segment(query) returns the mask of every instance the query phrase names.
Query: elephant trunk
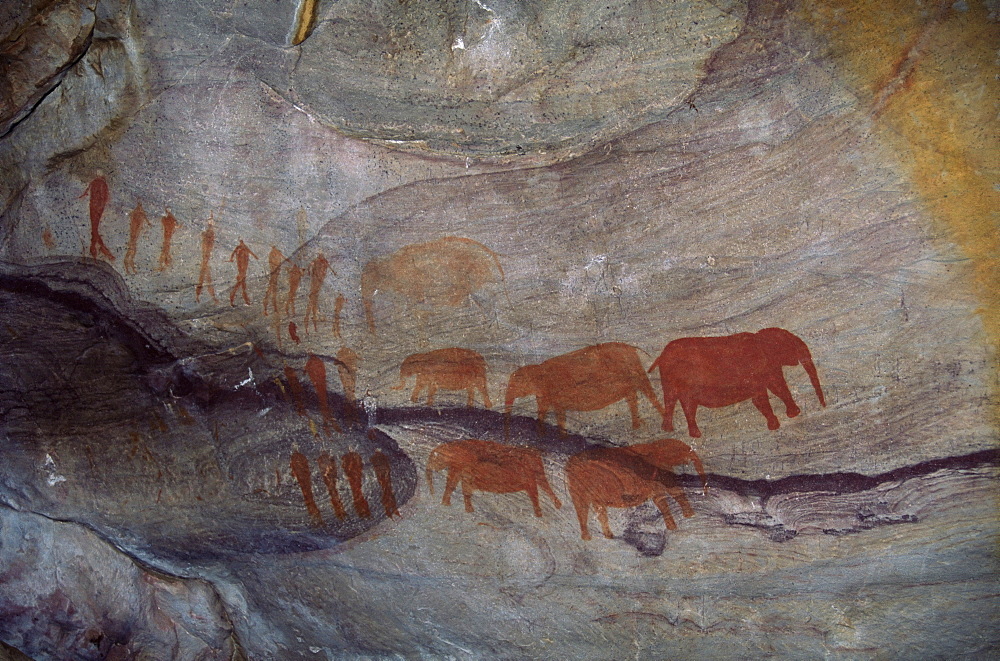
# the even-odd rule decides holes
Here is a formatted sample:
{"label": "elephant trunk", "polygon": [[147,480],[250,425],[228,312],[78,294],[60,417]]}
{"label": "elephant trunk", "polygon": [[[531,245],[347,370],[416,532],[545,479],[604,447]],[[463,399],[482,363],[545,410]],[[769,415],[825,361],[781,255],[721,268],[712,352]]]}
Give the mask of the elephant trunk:
{"label": "elephant trunk", "polygon": [[821,405],[825,407],[826,405],[824,394],[819,380],[816,368],[811,358],[812,357],[806,357],[801,360],[802,365],[806,371],[809,377],[818,399]]}
{"label": "elephant trunk", "polygon": [[704,493],[707,497],[708,488],[707,487],[707,476],[702,462],[696,453],[692,450],[690,453],[690,459],[697,472],[701,478]]}
{"label": "elephant trunk", "polygon": [[405,364],[400,370],[400,379],[399,384],[391,388],[394,390],[400,390],[406,388],[406,378],[411,375],[406,369]]}

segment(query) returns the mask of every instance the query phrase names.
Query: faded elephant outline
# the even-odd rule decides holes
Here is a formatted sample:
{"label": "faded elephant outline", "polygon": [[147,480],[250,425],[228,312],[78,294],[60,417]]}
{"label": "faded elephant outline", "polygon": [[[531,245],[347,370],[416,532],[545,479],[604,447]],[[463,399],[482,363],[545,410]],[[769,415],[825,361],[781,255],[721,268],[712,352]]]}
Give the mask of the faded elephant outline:
{"label": "faded elephant outline", "polygon": [[392,292],[411,301],[439,307],[446,306],[457,307],[487,283],[496,281],[494,270],[498,273],[500,282],[505,285],[505,275],[497,254],[478,241],[462,237],[448,236],[435,240],[407,245],[385,257],[370,260],[362,269],[360,281],[362,301],[369,331],[375,334],[374,297],[379,292]]}

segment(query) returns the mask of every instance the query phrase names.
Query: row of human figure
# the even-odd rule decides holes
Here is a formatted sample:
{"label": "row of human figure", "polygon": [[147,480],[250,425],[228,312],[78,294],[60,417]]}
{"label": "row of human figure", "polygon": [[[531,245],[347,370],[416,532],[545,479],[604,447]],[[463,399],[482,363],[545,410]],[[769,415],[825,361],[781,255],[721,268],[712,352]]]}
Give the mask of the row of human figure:
{"label": "row of human figure", "polygon": [[[263,315],[283,313],[288,318],[296,317],[296,301],[300,284],[306,271],[294,262],[288,262],[287,273],[288,287],[283,306],[279,306],[280,273],[287,259],[275,245],[268,255],[269,279],[263,303]],[[90,254],[92,258],[113,261],[117,258],[106,245],[100,232],[100,226],[110,195],[106,179],[99,174],[90,183],[80,197],[89,197],[89,210],[91,231]],[[308,330],[310,322],[316,331],[322,318],[320,311],[320,295],[327,273],[333,269],[326,257],[321,252],[310,263],[308,271],[310,281],[306,308],[303,321]],[[210,212],[206,227],[201,234],[201,257],[198,280],[195,291],[195,299],[200,302],[203,292],[210,294],[214,301],[218,301],[212,277],[211,262],[216,240],[214,212]],[[229,303],[235,307],[237,295],[241,296],[246,305],[252,304],[247,286],[248,271],[251,259],[259,260],[258,256],[241,238],[226,261],[235,263],[236,279],[230,290]],[[138,270],[135,263],[139,240],[144,230],[152,225],[142,204],[139,200],[129,216],[129,237],[123,264],[126,274],[135,274]],[[163,232],[158,270],[165,271],[173,265],[172,244],[174,233],[182,226],[168,207],[160,220]],[[339,337],[339,320],[346,299],[339,293],[335,302],[335,332]],[[45,240],[52,241],[47,234]]]}
{"label": "row of human figure", "polygon": [[[341,466],[349,484],[354,510],[358,517],[366,519],[373,516],[363,490],[363,478],[364,462],[360,453],[352,451],[341,456]],[[306,508],[313,523],[317,525],[324,525],[323,517],[313,495],[312,474],[309,460],[301,451],[295,450],[290,457],[290,469],[301,490]],[[391,460],[380,450],[376,450],[369,456],[369,462],[381,489],[381,500],[386,517],[400,516],[392,484]],[[338,490],[338,473],[336,459],[328,453],[322,452],[315,459],[322,480],[326,487],[334,514],[341,522],[349,517]]]}
{"label": "row of human figure", "polygon": [[[661,513],[667,528],[673,530],[677,527],[667,504],[668,495],[676,501],[685,517],[693,516],[694,512],[672,469],[691,463],[701,478],[703,491],[707,495],[707,477],[701,460],[691,447],[675,438],[621,447],[593,447],[572,455],[566,463],[566,486],[576,511],[583,540],[590,539],[588,521],[590,507],[596,512],[605,537],[612,538],[607,512],[608,508],[631,508],[651,500]],[[471,496],[476,491],[499,493],[527,492],[536,516],[542,516],[538,493],[539,488],[548,495],[557,509],[563,506],[546,478],[542,452],[534,448],[518,447],[480,439],[464,439],[439,445],[429,455],[426,466],[426,476],[430,493],[434,493],[434,472],[447,471],[442,505],[450,505],[452,492],[460,485],[467,513],[473,511]]]}
{"label": "row of human figure", "polygon": [[[780,424],[771,407],[768,393],[774,393],[785,405],[787,417],[799,416],[800,410],[793,399],[784,376],[783,367],[801,365],[807,372],[821,406],[827,405],[815,366],[805,341],[781,328],[769,328],[753,333],[739,333],[727,336],[682,338],[669,342],[647,371],[642,365],[636,347],[616,341],[594,345],[516,369],[509,377],[505,398],[505,411],[509,420],[515,400],[535,396],[540,427],[551,410],[561,431],[565,433],[566,411],[596,411],[623,400],[629,404],[633,430],[641,425],[638,408],[638,394],[643,394],[663,417],[663,430],[673,431],[673,411],[680,402],[692,437],[702,436],[695,417],[699,406],[717,408],[751,400],[765,418],[769,429],[778,429]],[[470,408],[479,392],[487,409],[492,407],[487,388],[487,367],[483,356],[465,348],[448,348],[410,355],[401,364],[399,389],[404,388],[408,378],[416,377],[410,401],[417,402],[426,389],[428,405],[433,405],[437,390],[465,390]],[[646,372],[659,371],[664,400],[661,407]]]}

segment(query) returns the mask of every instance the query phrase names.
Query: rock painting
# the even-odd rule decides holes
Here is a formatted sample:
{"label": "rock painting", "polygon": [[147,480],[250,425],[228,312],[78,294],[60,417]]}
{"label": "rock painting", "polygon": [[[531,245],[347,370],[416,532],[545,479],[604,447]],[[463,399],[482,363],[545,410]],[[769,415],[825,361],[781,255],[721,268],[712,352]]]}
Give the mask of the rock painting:
{"label": "rock painting", "polygon": [[235,307],[235,297],[238,291],[242,293],[243,300],[246,305],[251,304],[247,289],[247,272],[250,258],[259,259],[241,238],[240,241],[234,249],[228,261],[236,263],[237,273],[236,281],[231,290],[230,295],[230,305]]}
{"label": "rock painting", "polygon": [[407,303],[418,305],[425,304],[435,308],[463,305],[471,295],[490,282],[504,283],[504,273],[497,254],[479,242],[466,238],[450,236],[435,240],[406,246],[387,257],[369,261],[362,270],[360,288],[368,327],[371,333],[376,333],[374,305],[377,293],[394,294]]}
{"label": "rock painting", "polygon": [[326,368],[323,360],[311,353],[305,365],[305,371],[312,383],[318,399],[319,407],[323,422],[324,431],[329,434],[330,427],[339,433],[343,431],[335,419],[330,408],[327,393],[327,385]]}
{"label": "rock painting", "polygon": [[268,316],[268,307],[270,304],[272,313],[278,315],[278,297],[279,279],[281,267],[285,260],[285,257],[277,247],[272,246],[268,256],[268,263],[269,271],[267,288],[264,296],[263,305],[263,315]]}
{"label": "rock painting", "polygon": [[509,378],[505,399],[505,409],[509,418],[515,401],[523,397],[535,396],[537,404],[539,425],[543,423],[549,411],[553,411],[560,431],[566,431],[566,411],[597,411],[622,400],[628,401],[633,429],[639,428],[641,424],[638,408],[638,394],[643,394],[657,410],[662,410],[638,356],[638,349],[627,344],[611,342],[592,346],[549,359],[537,365],[526,365],[516,370]]}
{"label": "rock painting", "polygon": [[668,494],[676,501],[685,517],[693,517],[694,511],[671,471],[663,470],[646,460],[642,453],[633,452],[630,448],[591,448],[573,456],[567,461],[566,472],[567,486],[578,517],[582,539],[591,540],[588,525],[589,512],[591,507],[595,510],[605,538],[614,538],[609,524],[607,508],[632,508],[650,500],[660,511],[667,529],[676,530],[677,526],[670,512],[667,500]]}
{"label": "rock painting", "polygon": [[996,498],[1000,240],[997,230],[996,2],[637,2],[273,2],[32,1],[0,3],[0,599],[0,641],[36,659],[559,658],[996,658],[1000,649]]}
{"label": "rock painting", "polygon": [[433,475],[436,471],[447,471],[442,503],[447,506],[451,504],[451,496],[457,486],[461,485],[466,512],[474,512],[471,498],[474,491],[501,493],[526,492],[531,501],[536,517],[542,516],[538,493],[539,488],[549,496],[557,509],[561,507],[561,503],[549,484],[545,474],[541,452],[535,449],[510,446],[490,441],[475,439],[466,439],[440,445],[431,452],[426,464],[426,475],[430,492],[434,494]]}
{"label": "rock painting", "polygon": [[98,175],[90,183],[81,195],[80,199],[89,196],[89,214],[91,234],[89,251],[92,258],[102,257],[110,261],[114,261],[115,257],[105,244],[100,231],[100,225],[105,209],[110,197],[109,187],[104,175]]}
{"label": "rock painting", "polygon": [[135,262],[139,240],[145,228],[151,226],[140,200],[131,213],[129,219],[129,237],[126,252],[124,257],[123,266],[126,273],[135,275],[138,271]]}
{"label": "rock painting", "polygon": [[417,402],[422,391],[426,390],[427,405],[432,407],[437,390],[465,390],[467,394],[467,407],[473,407],[475,394],[479,394],[486,408],[492,407],[487,388],[486,362],[481,355],[472,350],[457,348],[447,348],[424,353],[414,354],[405,359],[400,368],[400,383],[394,389],[404,389],[408,378],[417,377],[411,396],[411,402]]}
{"label": "rock painting", "polygon": [[800,409],[793,400],[783,373],[783,367],[802,365],[809,377],[820,404],[826,406],[824,395],[810,351],[804,341],[788,331],[778,328],[767,328],[755,333],[742,333],[721,337],[683,338],[669,342],[649,370],[658,369],[664,395],[663,430],[673,431],[673,413],[678,400],[686,417],[690,436],[697,438],[702,435],[696,421],[697,407],[702,406],[714,408],[727,406],[750,399],[765,418],[769,430],[777,430],[780,424],[771,407],[768,392],[774,393],[785,404],[787,417],[798,417]]}
{"label": "rock painting", "polygon": [[320,318],[320,294],[330,265],[325,256],[321,253],[314,258],[309,268],[310,280],[306,311],[303,320],[303,325],[308,333],[311,321],[313,326],[313,331],[317,331]]}
{"label": "rock painting", "polygon": [[214,212],[210,212],[206,227],[201,234],[201,258],[199,272],[198,282],[196,286],[196,301],[200,301],[203,288],[207,288],[214,302],[218,302],[213,283],[211,269],[211,261],[215,240]]}
{"label": "rock painting", "polygon": [[286,297],[284,310],[286,317],[292,317],[296,316],[296,300],[298,291],[304,270],[292,261],[288,268],[288,292]]}
{"label": "rock painting", "polygon": [[158,268],[161,272],[166,270],[173,264],[172,251],[173,234],[181,225],[168,207],[161,218],[162,232],[162,242]]}

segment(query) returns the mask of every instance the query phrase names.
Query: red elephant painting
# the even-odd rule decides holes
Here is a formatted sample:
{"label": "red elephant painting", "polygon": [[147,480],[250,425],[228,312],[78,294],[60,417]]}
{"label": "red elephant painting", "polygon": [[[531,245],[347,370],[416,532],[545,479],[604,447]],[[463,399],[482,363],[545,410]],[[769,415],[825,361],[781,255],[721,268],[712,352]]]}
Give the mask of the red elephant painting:
{"label": "red elephant painting", "polygon": [[827,406],[816,368],[806,343],[791,332],[778,328],[767,328],[754,333],[740,333],[728,336],[686,338],[670,341],[648,371],[659,370],[664,396],[663,430],[673,431],[673,411],[678,400],[684,412],[690,437],[701,437],[696,418],[698,405],[717,409],[750,399],[766,419],[769,430],[777,430],[780,424],[771,407],[768,392],[773,393],[781,399],[790,418],[799,415],[800,409],[793,400],[783,373],[783,367],[802,365],[809,377],[821,406]]}

